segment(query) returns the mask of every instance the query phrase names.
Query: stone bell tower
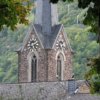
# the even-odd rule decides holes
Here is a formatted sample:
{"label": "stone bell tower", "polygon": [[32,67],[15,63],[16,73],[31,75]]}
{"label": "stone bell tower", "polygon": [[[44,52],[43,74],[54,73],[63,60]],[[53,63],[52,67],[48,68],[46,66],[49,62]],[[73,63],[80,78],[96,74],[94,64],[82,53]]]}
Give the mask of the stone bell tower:
{"label": "stone bell tower", "polygon": [[29,31],[26,36],[23,42],[22,47],[17,51],[18,55],[19,67],[19,82],[31,82],[50,81],[56,81],[67,80],[72,78],[72,50],[69,43],[67,35],[64,31],[64,28],[62,24],[58,24],[58,19],[57,6],[56,4],[52,4],[48,1],[50,0],[37,0],[36,6],[35,23],[30,27]]}

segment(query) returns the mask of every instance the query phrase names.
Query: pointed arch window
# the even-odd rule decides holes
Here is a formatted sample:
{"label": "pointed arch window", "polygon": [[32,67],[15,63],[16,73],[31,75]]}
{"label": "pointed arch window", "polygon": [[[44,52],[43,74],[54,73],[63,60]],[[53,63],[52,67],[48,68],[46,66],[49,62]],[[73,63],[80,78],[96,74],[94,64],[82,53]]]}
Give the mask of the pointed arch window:
{"label": "pointed arch window", "polygon": [[34,54],[32,58],[31,65],[31,82],[36,82],[37,78],[37,58],[35,54]]}
{"label": "pointed arch window", "polygon": [[63,60],[64,62],[63,55],[61,54],[59,54],[57,58],[57,78],[60,82],[62,79],[62,75],[63,75],[62,71],[63,65]]}

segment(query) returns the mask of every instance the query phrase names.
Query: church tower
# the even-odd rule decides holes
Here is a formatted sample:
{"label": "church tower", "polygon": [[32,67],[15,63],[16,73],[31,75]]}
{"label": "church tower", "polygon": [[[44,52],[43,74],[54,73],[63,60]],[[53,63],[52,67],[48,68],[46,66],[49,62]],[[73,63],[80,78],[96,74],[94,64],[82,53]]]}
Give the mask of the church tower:
{"label": "church tower", "polygon": [[58,81],[67,80],[72,78],[72,52],[68,39],[67,35],[64,31],[64,29],[63,25],[58,23],[58,16],[57,9],[57,5],[55,4],[50,3],[49,0],[37,0],[36,6],[35,23],[32,25],[31,26],[29,31],[24,39],[22,47],[17,51],[18,55],[18,59],[19,63],[18,62],[19,68],[19,82],[33,82],[54,81]]}

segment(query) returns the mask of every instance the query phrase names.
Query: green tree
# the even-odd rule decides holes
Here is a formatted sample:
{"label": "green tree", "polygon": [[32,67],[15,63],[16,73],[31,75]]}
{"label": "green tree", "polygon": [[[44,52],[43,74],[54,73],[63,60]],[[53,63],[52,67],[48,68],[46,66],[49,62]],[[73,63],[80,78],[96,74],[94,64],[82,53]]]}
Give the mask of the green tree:
{"label": "green tree", "polygon": [[6,26],[12,28],[10,29],[14,29],[15,28],[17,23],[27,24],[28,23],[27,14],[29,13],[30,9],[30,4],[29,0],[0,0],[0,29],[2,29],[5,24]]}
{"label": "green tree", "polygon": [[13,83],[18,82],[18,57],[16,52],[14,52],[20,48],[22,43],[23,43],[23,39],[27,33],[28,29],[30,23],[33,22],[34,17],[34,13],[33,15],[31,11],[28,17],[28,20],[29,24],[27,25],[22,24],[18,24],[16,29],[14,31],[7,27],[4,27],[0,32],[0,82],[7,83]]}
{"label": "green tree", "polygon": [[[89,60],[88,65],[89,66],[92,68],[86,73],[85,77],[90,83],[91,89],[90,87],[91,93],[99,93],[100,95],[100,56],[98,57],[93,58],[95,59],[91,58],[87,59]],[[98,60],[98,58],[99,58],[99,59]]]}
{"label": "green tree", "polygon": [[[88,7],[88,10],[85,16],[85,18],[83,22],[84,22],[84,24],[90,25],[92,27],[91,30],[93,32],[97,33],[98,38],[97,42],[100,43],[100,4],[99,2],[98,4],[99,0],[78,0],[78,6],[79,8],[83,8],[83,9]],[[53,3],[56,3],[61,0],[51,0],[49,0]],[[73,0],[62,0],[63,1],[70,1],[68,2],[73,1],[75,0]]]}

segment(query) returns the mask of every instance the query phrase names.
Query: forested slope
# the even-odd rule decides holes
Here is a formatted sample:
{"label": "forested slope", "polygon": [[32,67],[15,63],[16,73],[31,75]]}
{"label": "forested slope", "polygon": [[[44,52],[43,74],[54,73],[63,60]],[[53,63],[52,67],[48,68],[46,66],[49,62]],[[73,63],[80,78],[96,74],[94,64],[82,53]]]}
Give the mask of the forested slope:
{"label": "forested slope", "polygon": [[[95,40],[96,38],[95,34],[87,32],[92,27],[88,26],[84,26],[82,23],[83,18],[84,20],[84,14],[85,14],[87,9],[83,10],[78,8],[77,6],[77,2],[75,3],[68,4],[67,2],[65,3],[59,2],[58,6],[59,10],[59,17],[60,23],[63,23],[65,27],[65,31],[67,34],[69,38],[71,45],[72,48],[75,53],[74,52],[73,59],[73,70],[76,79],[83,79],[85,72],[89,69],[86,67],[87,63],[87,58],[93,56],[97,55],[98,53],[98,46]],[[0,33],[0,82],[17,82],[18,76],[18,62],[17,53],[15,52],[19,47],[22,43],[29,26],[19,25],[18,24],[18,28],[14,31],[11,31],[11,30],[5,27]],[[34,22],[32,20],[32,17],[34,20],[34,10],[33,10],[31,15],[29,16],[30,22]]]}

